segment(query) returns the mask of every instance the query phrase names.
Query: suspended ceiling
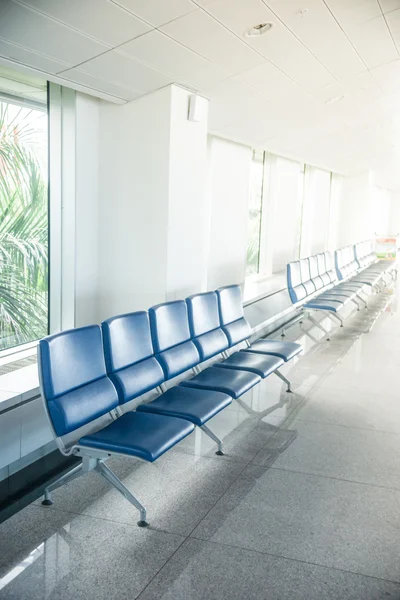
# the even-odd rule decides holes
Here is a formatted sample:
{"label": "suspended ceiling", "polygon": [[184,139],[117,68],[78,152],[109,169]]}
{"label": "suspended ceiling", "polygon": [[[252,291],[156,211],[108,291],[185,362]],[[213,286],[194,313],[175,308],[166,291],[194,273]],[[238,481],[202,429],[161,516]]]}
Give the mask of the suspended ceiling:
{"label": "suspended ceiling", "polygon": [[[400,4],[399,0],[24,0],[0,0],[0,57],[7,66],[25,65],[32,68],[38,74],[116,102],[130,101],[173,82],[198,90],[210,98],[210,130],[247,144],[349,174],[373,170],[377,184],[392,188],[400,188]],[[250,38],[243,34],[250,27],[263,21],[274,25],[266,34]]]}

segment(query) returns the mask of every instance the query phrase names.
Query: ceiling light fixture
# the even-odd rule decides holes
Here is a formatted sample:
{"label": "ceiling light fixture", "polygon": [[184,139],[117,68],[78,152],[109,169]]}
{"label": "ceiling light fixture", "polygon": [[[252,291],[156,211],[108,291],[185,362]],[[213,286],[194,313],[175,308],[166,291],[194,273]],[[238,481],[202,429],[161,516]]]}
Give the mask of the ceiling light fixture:
{"label": "ceiling light fixture", "polygon": [[273,27],[273,23],[261,23],[247,29],[244,33],[245,37],[253,37],[264,34],[265,33],[269,31]]}

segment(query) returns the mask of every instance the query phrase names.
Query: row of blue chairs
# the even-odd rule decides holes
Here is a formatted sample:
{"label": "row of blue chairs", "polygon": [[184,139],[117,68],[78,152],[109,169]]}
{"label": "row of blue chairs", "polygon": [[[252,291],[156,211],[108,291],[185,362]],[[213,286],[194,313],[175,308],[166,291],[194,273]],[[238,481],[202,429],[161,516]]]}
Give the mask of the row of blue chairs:
{"label": "row of blue chairs", "polygon": [[287,264],[287,286],[292,303],[310,311],[325,311],[339,321],[343,327],[343,320],[339,314],[342,309],[351,302],[355,304],[360,311],[360,302],[367,308],[367,299],[368,289],[373,289],[380,292],[382,284],[387,285],[387,278],[393,277],[396,272],[395,265],[386,261],[378,261],[372,251],[372,242],[362,242],[353,246],[348,246],[335,251],[334,255],[330,252],[321,253]]}
{"label": "row of blue chairs", "polygon": [[[290,392],[290,383],[278,369],[300,353],[302,348],[299,344],[265,339],[250,344],[251,329],[244,316],[240,286],[229,286],[213,292],[197,294],[186,299],[160,304],[144,311],[116,316],[96,325],[69,330],[41,339],[38,350],[38,360],[41,389],[46,411],[60,451],[65,455],[81,456],[82,460],[76,467],[46,488],[43,504],[52,504],[51,491],[88,471],[96,470],[140,511],[139,526],[147,526],[147,510],[104,463],[112,455],[128,455],[151,463],[191,433],[197,425],[218,445],[217,454],[223,454],[223,443],[205,423],[268,376],[274,373],[286,383]],[[156,393],[156,398],[141,403],[134,410],[127,404],[151,391]],[[167,382],[180,381],[168,389]]]}

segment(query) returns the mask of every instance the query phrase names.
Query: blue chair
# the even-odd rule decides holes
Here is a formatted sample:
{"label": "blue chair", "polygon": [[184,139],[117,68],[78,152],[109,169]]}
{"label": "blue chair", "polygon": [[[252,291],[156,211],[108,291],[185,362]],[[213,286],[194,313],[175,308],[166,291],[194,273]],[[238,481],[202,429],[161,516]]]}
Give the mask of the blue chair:
{"label": "blue chair", "polygon": [[[82,458],[81,462],[70,471],[46,488],[43,505],[52,505],[51,492],[86,472],[97,471],[140,511],[139,527],[147,526],[146,509],[105,464],[106,460],[113,455],[131,456],[149,462],[153,462],[194,430],[194,425],[188,421],[180,418],[136,412],[120,414],[118,393],[113,381],[107,376],[101,329],[98,324],[62,332],[42,339],[38,347],[38,362],[41,391],[44,404],[57,445],[64,456],[77,456]],[[126,348],[122,348],[115,358],[109,356],[107,360],[115,360],[115,364],[122,364],[126,359]],[[121,378],[121,385],[129,386],[132,381],[128,378]],[[78,431],[83,427],[91,431],[86,432]],[[156,373],[153,365],[148,371]]]}
{"label": "blue chair", "polygon": [[[397,264],[393,259],[393,261],[381,259],[379,260],[373,250],[373,244],[372,240],[356,243],[354,246],[354,255],[362,273],[362,274],[377,275],[381,275],[381,279],[385,286],[391,280],[397,280]],[[385,277],[389,278],[386,281]]]}
{"label": "blue chair", "polygon": [[217,291],[220,319],[223,330],[229,338],[230,346],[237,344],[244,341],[248,347],[244,352],[253,353],[257,353],[279,357],[286,363],[302,352],[303,348],[300,344],[292,342],[285,342],[276,340],[264,339],[258,340],[250,344],[249,338],[251,334],[251,328],[244,315],[241,289],[239,285],[232,285],[221,288]]}
{"label": "blue chair", "polygon": [[355,258],[359,265],[363,273],[375,273],[384,275],[388,275],[393,279],[396,277],[396,263],[382,259],[378,260],[375,253],[373,251],[373,244],[371,240],[360,242],[354,245],[354,250]]}
{"label": "blue chair", "polygon": [[370,273],[362,271],[360,273],[360,266],[355,257],[355,251],[353,246],[347,246],[335,251],[335,264],[338,280],[343,281],[358,282],[376,289],[379,293],[381,290],[380,283],[382,279],[383,273]]}
{"label": "blue chair", "polygon": [[319,276],[323,279],[325,285],[333,284],[331,285],[330,290],[331,295],[342,294],[344,293],[351,294],[354,302],[356,298],[363,303],[366,309],[368,307],[365,295],[367,286],[360,282],[353,282],[353,283],[346,281],[339,282],[336,271],[334,268],[333,258],[330,252],[325,252],[316,255]]}
{"label": "blue chair", "polygon": [[[107,372],[118,392],[120,404],[124,404],[153,389],[162,392],[162,385],[165,381],[164,371],[155,356],[151,336],[149,317],[148,312],[136,312],[114,317],[102,323]],[[229,395],[220,392],[181,388],[175,386],[166,391],[150,402],[139,405],[136,410],[141,413],[152,413],[185,419],[199,427],[218,444],[217,454],[223,454],[223,444],[205,424],[233,401]],[[177,324],[170,322],[171,326]]]}
{"label": "blue chair", "polygon": [[[193,341],[203,361],[219,354],[226,358],[226,350],[247,338],[250,328],[246,320],[242,317],[239,322],[233,320],[224,328],[221,323],[219,300],[218,292],[209,292],[191,296],[187,300],[190,329]],[[235,352],[223,361],[215,364],[217,368],[248,371],[257,375],[264,379],[276,371],[285,362],[280,356]],[[231,286],[225,289],[226,302],[232,303],[226,307],[230,312],[228,319],[237,315],[232,312],[237,310],[231,294],[236,294],[238,288],[240,294],[240,286]],[[241,296],[239,296],[240,306],[242,310]]]}
{"label": "blue chair", "polygon": [[178,386],[195,388],[221,392],[237,399],[260,381],[261,377],[255,373],[242,370],[229,372],[214,365],[198,373],[198,366],[201,361],[200,355],[195,343],[191,336],[189,325],[187,304],[183,299],[158,305],[149,309],[149,313],[154,346],[157,359],[163,368],[167,380],[187,372],[196,375],[188,380],[182,381]]}

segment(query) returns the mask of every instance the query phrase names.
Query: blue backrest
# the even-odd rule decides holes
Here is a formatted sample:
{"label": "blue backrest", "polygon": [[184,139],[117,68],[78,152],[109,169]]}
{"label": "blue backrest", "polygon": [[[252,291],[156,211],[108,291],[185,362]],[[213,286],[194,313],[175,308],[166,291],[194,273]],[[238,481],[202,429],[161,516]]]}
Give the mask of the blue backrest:
{"label": "blue backrest", "polygon": [[307,295],[313,294],[316,290],[314,283],[311,280],[310,265],[309,258],[300,259],[301,282],[305,289],[306,289]]}
{"label": "blue backrest", "polygon": [[107,413],[118,405],[118,397],[117,392],[112,382],[107,376],[103,348],[102,335],[100,326],[94,325],[66,331],[45,338],[39,341],[39,369],[42,391],[55,432],[59,437],[69,433]]}
{"label": "blue backrest", "polygon": [[224,332],[221,327],[218,303],[218,297],[216,292],[208,292],[194,295],[186,299],[188,309],[189,323],[191,335],[199,353],[202,361],[206,360],[220,353],[229,347],[229,342]]}
{"label": "blue backrest", "polygon": [[334,257],[331,252],[327,251],[325,252],[324,252],[326,271],[330,279],[331,283],[336,283],[337,281],[337,273],[335,267],[335,261]]}
{"label": "blue backrest", "polygon": [[149,313],[153,344],[156,353],[156,357],[163,369],[166,380],[174,377],[188,370],[200,362],[200,357],[195,345],[191,339],[191,335],[189,325],[187,303],[183,300],[178,300],[157,305],[149,309]]}
{"label": "blue backrest", "polygon": [[326,286],[330,284],[331,280],[327,270],[325,258],[325,254],[324,253],[320,253],[316,255],[318,271],[320,277],[322,281],[324,286]]}
{"label": "blue backrest", "polygon": [[160,385],[164,380],[164,373],[159,363],[154,356],[153,345],[151,335],[149,317],[148,313],[144,311],[116,316],[107,320],[102,323],[105,359],[108,374],[117,389],[120,403],[125,403],[139,396]]}
{"label": "blue backrest", "polygon": [[355,257],[360,266],[361,267],[365,267],[371,264],[376,260],[376,256],[373,252],[372,246],[372,242],[370,241],[365,241],[355,244],[354,249]]}
{"label": "blue backrest", "polygon": [[311,280],[316,290],[320,290],[324,287],[324,283],[322,279],[319,275],[318,264],[318,259],[316,255],[313,255],[308,258],[309,263],[310,275]]}
{"label": "blue backrest", "polygon": [[239,285],[232,285],[221,288],[216,291],[218,298],[219,312],[222,328],[229,342],[229,346],[233,346],[247,339],[251,334],[251,328],[244,316],[241,289]]}
{"label": "blue backrest", "polygon": [[302,284],[300,263],[299,261],[295,261],[287,264],[287,284],[290,297],[293,303],[296,303],[306,298],[307,292],[305,288]]}
{"label": "blue backrest", "polygon": [[338,276],[340,280],[355,274],[359,270],[359,265],[355,258],[354,250],[354,246],[346,246],[346,247],[339,249],[335,251],[335,263]]}

